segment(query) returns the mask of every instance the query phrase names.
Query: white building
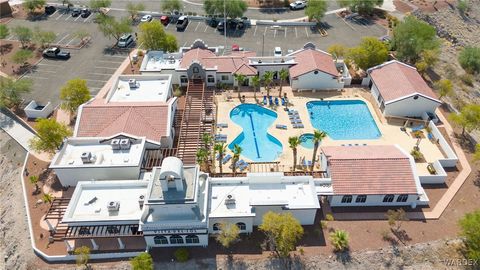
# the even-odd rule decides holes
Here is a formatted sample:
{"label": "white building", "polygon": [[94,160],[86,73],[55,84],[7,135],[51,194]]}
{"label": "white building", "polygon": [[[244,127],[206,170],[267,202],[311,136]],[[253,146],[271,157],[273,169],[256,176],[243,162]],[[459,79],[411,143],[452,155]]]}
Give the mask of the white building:
{"label": "white building", "polygon": [[437,99],[434,93],[414,67],[408,65],[398,61],[393,60],[371,68],[367,70],[369,87],[371,88],[371,92],[379,107],[383,114],[387,116],[414,117],[421,117],[425,113],[434,113],[437,107],[441,105],[441,101]]}
{"label": "white building", "polygon": [[63,146],[56,154],[52,160],[50,166],[55,172],[60,182],[64,186],[75,186],[79,181],[117,179],[138,179],[146,144],[145,138],[141,138],[123,134],[119,134],[114,136],[103,138],[99,137],[91,138],[69,138],[64,141]]}

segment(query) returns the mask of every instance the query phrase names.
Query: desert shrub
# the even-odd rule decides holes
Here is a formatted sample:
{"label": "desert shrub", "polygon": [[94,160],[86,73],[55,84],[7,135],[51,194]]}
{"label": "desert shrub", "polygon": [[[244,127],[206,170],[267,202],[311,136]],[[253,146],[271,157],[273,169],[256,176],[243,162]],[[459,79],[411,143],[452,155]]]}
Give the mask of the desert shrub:
{"label": "desert shrub", "polygon": [[321,220],[320,223],[320,227],[323,229],[327,228],[328,224],[329,223],[325,220]]}
{"label": "desert shrub", "polygon": [[334,221],[334,218],[332,214],[328,213],[327,215],[326,213],[325,219],[328,221]]}
{"label": "desert shrub", "polygon": [[182,96],[183,92],[179,86],[176,86],[173,93],[175,97],[179,97]]}
{"label": "desert shrub", "polygon": [[462,82],[466,85],[471,86],[473,86],[474,76],[471,74],[466,73],[459,76],[459,77]]}
{"label": "desert shrub", "polygon": [[459,55],[458,60],[460,64],[465,71],[469,73],[480,73],[480,47],[467,47],[463,49]]}

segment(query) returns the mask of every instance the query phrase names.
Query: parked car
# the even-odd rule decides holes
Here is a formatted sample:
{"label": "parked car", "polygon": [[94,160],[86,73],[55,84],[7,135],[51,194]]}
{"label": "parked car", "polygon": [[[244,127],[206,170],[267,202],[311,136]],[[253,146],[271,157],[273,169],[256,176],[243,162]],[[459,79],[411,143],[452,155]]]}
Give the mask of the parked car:
{"label": "parked car", "polygon": [[121,36],[119,40],[118,41],[117,46],[121,48],[125,48],[129,46],[134,42],[134,38],[133,38],[132,34],[126,34],[122,36]]}
{"label": "parked car", "polygon": [[144,15],[141,19],[140,21],[143,22],[148,22],[152,21],[152,16],[150,15]]}
{"label": "parked car", "polygon": [[232,51],[240,51],[240,48],[238,44],[233,44],[232,47]]}
{"label": "parked car", "polygon": [[54,13],[55,13],[56,9],[54,6],[45,6],[45,14],[50,15]]}
{"label": "parked car", "polygon": [[225,29],[225,21],[223,20],[219,22],[218,21],[217,27],[216,25],[217,30],[223,32]]}
{"label": "parked car", "polygon": [[46,58],[65,59],[65,60],[70,58],[70,52],[60,50],[60,48],[56,47],[52,47],[45,49],[43,52],[43,56]]}
{"label": "parked car", "polygon": [[307,5],[305,1],[299,1],[301,0],[297,1],[296,1],[290,4],[290,9],[293,10],[297,10],[305,8]]}
{"label": "parked car", "polygon": [[90,16],[91,15],[91,11],[89,9],[85,8],[81,10],[81,16],[82,18],[86,18]]}
{"label": "parked car", "polygon": [[176,25],[177,31],[181,31],[185,30],[188,25],[188,17],[186,16],[182,16],[178,18]]}
{"label": "parked car", "polygon": [[169,24],[170,20],[170,18],[168,16],[164,15],[160,17],[160,21],[164,26],[165,24],[165,26]]}
{"label": "parked car", "polygon": [[79,17],[77,16],[81,15],[81,9],[77,8],[74,8],[72,11],[71,16],[74,17]]}
{"label": "parked car", "polygon": [[282,51],[281,47],[275,47],[274,50],[274,56],[277,57],[281,57],[282,55]]}

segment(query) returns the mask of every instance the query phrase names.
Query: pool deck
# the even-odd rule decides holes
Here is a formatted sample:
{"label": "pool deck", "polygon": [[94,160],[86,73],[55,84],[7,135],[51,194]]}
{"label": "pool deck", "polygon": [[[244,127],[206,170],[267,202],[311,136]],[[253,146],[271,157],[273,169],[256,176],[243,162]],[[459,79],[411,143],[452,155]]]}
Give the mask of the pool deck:
{"label": "pool deck", "polygon": [[[293,128],[289,120],[288,115],[283,106],[274,107],[264,106],[271,109],[277,113],[278,117],[268,130],[269,133],[277,138],[283,144],[283,152],[277,160],[288,171],[293,165],[293,155],[292,151],[289,147],[288,138],[292,136],[299,136],[305,133],[313,133],[314,129],[310,121],[309,114],[305,104],[308,102],[322,99],[327,100],[361,100],[366,103],[382,135],[380,138],[371,140],[333,140],[328,136],[322,141],[321,145],[328,146],[338,146],[343,144],[390,145],[397,144],[404,150],[409,153],[417,143],[417,139],[410,134],[410,128],[406,128],[408,133],[400,131],[401,124],[392,124],[387,122],[376,106],[371,103],[369,94],[363,89],[350,88],[343,91],[338,91],[318,92],[314,93],[308,92],[293,92],[288,87],[284,87],[282,92],[286,93],[289,101],[289,108],[297,110],[305,128],[297,129]],[[217,106],[217,123],[227,123],[229,128],[217,128],[217,134],[227,134],[227,144],[231,143],[242,131],[242,128],[230,120],[230,111],[241,103],[236,92],[231,91],[216,96]],[[427,139],[427,133],[423,130],[425,138],[421,140],[419,146],[421,151],[425,157],[425,163],[417,163],[418,171],[421,175],[428,172],[426,169],[427,163],[433,162],[445,156],[436,144]],[[300,164],[302,159],[312,160],[313,150],[298,146],[297,148],[298,156],[297,165]],[[246,96],[245,103],[256,103],[252,93],[241,93]],[[257,99],[260,106],[266,91],[257,93]],[[288,130],[277,129],[276,124],[286,125]],[[224,165],[224,172],[229,171],[230,161]],[[271,91],[272,96],[278,96],[278,91]],[[248,158],[240,157],[249,163]],[[317,170],[322,170],[317,164]],[[230,149],[226,152],[230,153]]]}

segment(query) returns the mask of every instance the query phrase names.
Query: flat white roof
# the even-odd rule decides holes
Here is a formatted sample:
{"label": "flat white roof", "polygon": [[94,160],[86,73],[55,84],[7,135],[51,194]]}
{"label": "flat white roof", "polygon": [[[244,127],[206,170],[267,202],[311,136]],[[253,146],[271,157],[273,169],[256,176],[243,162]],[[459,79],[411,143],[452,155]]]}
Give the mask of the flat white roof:
{"label": "flat white roof", "polygon": [[166,102],[170,96],[171,86],[171,75],[167,74],[163,74],[161,75],[120,75],[108,95],[107,102]]}
{"label": "flat white roof", "polygon": [[[136,180],[131,180],[113,181],[109,180],[107,181],[82,181],[78,182],[69,204],[63,218],[62,222],[71,223],[77,222],[80,223],[92,223],[110,221],[133,221],[138,222],[142,214],[139,204],[139,199],[141,195],[145,196],[147,191],[148,181]],[[109,211],[107,205],[111,202],[119,203],[118,211]]]}
{"label": "flat white roof", "polygon": [[277,64],[291,65],[296,64],[295,59],[294,57],[290,56],[283,56],[279,57],[271,56],[267,56],[263,57],[249,57],[249,64],[252,65],[279,65]]}
{"label": "flat white roof", "polygon": [[[126,150],[114,150],[110,143],[113,138],[79,138],[73,137],[66,140],[61,150],[56,154],[51,163],[50,168],[75,167],[100,167],[123,166],[137,166],[140,164],[145,146],[145,138],[140,138],[130,139],[130,149]],[[82,154],[89,152],[91,155],[91,162],[85,164],[82,160]]]}
{"label": "flat white roof", "polygon": [[[283,176],[283,173],[271,173],[265,174],[249,173],[247,177],[215,178],[210,178],[210,212],[209,217],[218,217],[253,216],[255,214],[251,207],[260,206],[270,206],[274,205],[283,206],[289,209],[314,209],[320,207],[312,176]],[[235,200],[235,203],[229,204],[224,203],[230,198]]]}
{"label": "flat white roof", "polygon": [[165,53],[161,51],[150,51],[146,53],[140,69],[143,72],[148,71],[146,72],[151,72],[160,71],[165,69],[172,70],[178,67],[180,63],[182,57],[182,53]]}

